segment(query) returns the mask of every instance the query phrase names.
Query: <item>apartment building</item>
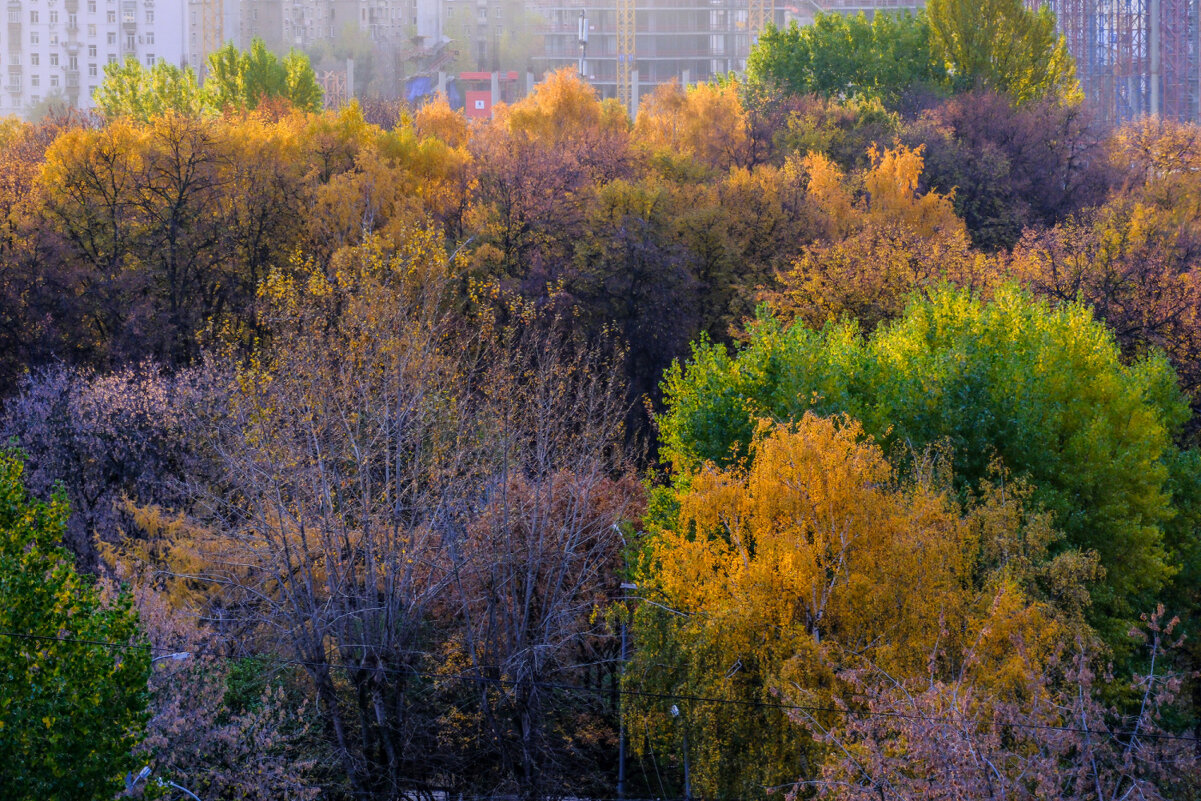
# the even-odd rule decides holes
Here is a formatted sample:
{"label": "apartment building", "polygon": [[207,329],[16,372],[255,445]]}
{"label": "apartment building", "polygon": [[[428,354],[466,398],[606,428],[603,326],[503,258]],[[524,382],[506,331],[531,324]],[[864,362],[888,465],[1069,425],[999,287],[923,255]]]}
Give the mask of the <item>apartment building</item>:
{"label": "apartment building", "polygon": [[177,64],[187,63],[183,0],[4,0],[7,23],[0,31],[0,55],[3,61],[3,84],[0,88],[0,115],[14,114],[25,116],[53,102],[85,109],[92,107],[92,93],[103,79],[104,64],[132,56],[149,67],[162,60]]}

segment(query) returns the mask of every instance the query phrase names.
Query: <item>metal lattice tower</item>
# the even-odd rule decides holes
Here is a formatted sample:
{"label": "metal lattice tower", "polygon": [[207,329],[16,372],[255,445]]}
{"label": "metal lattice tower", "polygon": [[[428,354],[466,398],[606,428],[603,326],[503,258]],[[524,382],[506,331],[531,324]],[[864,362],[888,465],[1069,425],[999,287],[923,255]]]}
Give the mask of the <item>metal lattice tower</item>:
{"label": "metal lattice tower", "polygon": [[771,21],[774,10],[773,0],[749,0],[748,15],[748,29],[753,41],[763,29],[767,22]]}
{"label": "metal lattice tower", "polygon": [[1197,5],[1195,0],[1160,0],[1160,73],[1162,84],[1162,91],[1160,112],[1165,118],[1181,121],[1195,119],[1198,112],[1197,101]]}
{"label": "metal lattice tower", "polygon": [[[636,55],[636,13],[635,0],[616,0],[617,24],[617,97],[626,109],[630,108],[633,92],[631,79]],[[631,116],[635,111],[631,110]]]}

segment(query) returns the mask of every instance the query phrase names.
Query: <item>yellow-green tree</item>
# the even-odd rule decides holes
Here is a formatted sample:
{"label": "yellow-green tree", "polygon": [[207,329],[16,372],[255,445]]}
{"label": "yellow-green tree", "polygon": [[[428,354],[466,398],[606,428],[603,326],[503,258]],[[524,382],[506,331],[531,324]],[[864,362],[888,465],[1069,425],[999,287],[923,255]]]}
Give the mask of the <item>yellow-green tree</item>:
{"label": "yellow-green tree", "polygon": [[107,599],[93,578],[77,573],[71,556],[60,544],[69,510],[61,495],[49,503],[36,502],[27,495],[23,480],[23,465],[17,454],[0,452],[0,632],[0,674],[4,677],[0,700],[0,782],[6,798],[22,801],[51,798],[87,801],[112,798],[121,786],[121,777],[134,767],[134,748],[142,738],[146,715],[150,649],[145,643],[128,593]]}
{"label": "yellow-green tree", "polygon": [[1051,510],[1070,547],[1098,553],[1106,575],[1091,586],[1094,605],[1090,618],[1114,647],[1123,644],[1130,623],[1181,566],[1180,534],[1169,523],[1177,513],[1172,488],[1193,470],[1172,441],[1189,415],[1173,371],[1160,355],[1125,365],[1111,333],[1084,307],[1068,304],[1052,307],[1006,285],[986,300],[965,291],[942,287],[911,301],[901,318],[864,337],[852,321],[813,330],[801,324],[786,326],[767,315],[750,328],[748,341],[734,353],[703,342],[686,366],[672,367],[665,382],[668,412],[659,420],[666,455],[681,472],[691,472],[706,461],[729,463],[747,455],[758,418],[797,420],[806,412],[851,414],[888,444],[922,448],[942,441],[951,447],[960,488],[972,487],[987,478],[996,461],[1036,486],[1035,500]]}
{"label": "yellow-green tree", "polygon": [[961,89],[986,89],[1007,94],[1018,104],[1048,98],[1072,102],[1081,98],[1073,60],[1069,54],[1064,37],[1055,31],[1055,15],[1045,4],[1036,11],[1028,9],[1021,0],[931,0],[926,8],[935,54],[945,61],[952,83]]}

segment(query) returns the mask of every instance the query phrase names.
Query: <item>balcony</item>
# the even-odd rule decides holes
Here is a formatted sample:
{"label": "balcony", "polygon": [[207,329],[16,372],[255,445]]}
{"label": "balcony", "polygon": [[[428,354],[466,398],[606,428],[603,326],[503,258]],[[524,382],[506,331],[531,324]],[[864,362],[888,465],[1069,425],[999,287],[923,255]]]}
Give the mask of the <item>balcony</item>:
{"label": "balcony", "polygon": [[68,70],[65,75],[65,85],[67,89],[78,89],[80,84],[80,72],[77,70]]}

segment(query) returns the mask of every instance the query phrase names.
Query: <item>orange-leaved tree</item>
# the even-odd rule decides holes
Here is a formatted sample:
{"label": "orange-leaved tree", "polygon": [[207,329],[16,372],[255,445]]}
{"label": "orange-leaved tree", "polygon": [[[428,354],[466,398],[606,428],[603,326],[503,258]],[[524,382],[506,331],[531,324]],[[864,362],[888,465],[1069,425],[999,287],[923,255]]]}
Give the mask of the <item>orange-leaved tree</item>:
{"label": "orange-leaved tree", "polygon": [[[1079,627],[1079,612],[1058,614],[1033,596],[1044,581],[1046,546],[1056,538],[1045,517],[1021,511],[1022,492],[992,493],[965,514],[952,495],[945,465],[935,452],[920,454],[910,470],[896,470],[858,422],[846,417],[825,418],[806,412],[794,425],[760,422],[749,464],[720,468],[710,463],[682,476],[654,502],[638,573],[640,602],[634,618],[638,652],[626,675],[627,688],[649,693],[636,699],[630,729],[646,733],[640,746],[688,763],[691,782],[705,797],[748,797],[817,773],[827,749],[785,723],[788,704],[802,706],[829,725],[854,695],[839,675],[852,667],[898,676],[922,675],[932,663],[942,672],[959,670],[966,641],[976,640],[983,664],[979,673],[998,693],[1022,686],[1030,674],[1001,642],[1009,633],[1023,636],[1036,663],[1073,624]],[[1091,574],[1092,561],[1073,558],[1053,568],[1066,588]]]}

